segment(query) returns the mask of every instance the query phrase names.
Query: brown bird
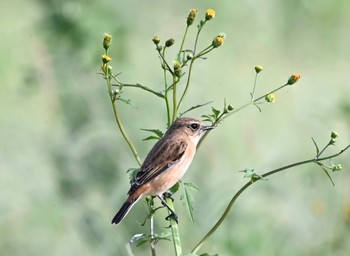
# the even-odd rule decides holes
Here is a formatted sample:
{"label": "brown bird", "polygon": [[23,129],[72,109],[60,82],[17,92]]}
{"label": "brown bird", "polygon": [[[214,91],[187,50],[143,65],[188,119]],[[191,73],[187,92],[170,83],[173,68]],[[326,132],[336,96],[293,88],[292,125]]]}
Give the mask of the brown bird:
{"label": "brown bird", "polygon": [[170,211],[176,219],[176,214],[167,204],[161,195],[167,191],[180,180],[187,170],[195,154],[197,145],[203,132],[214,128],[214,126],[206,126],[200,121],[196,119],[184,117],[178,119],[171,125],[162,138],[156,143],[148,154],[145,160],[141,166],[134,180],[128,193],[128,198],[112,220],[112,224],[117,224],[124,218],[135,203],[144,195],[157,196]]}

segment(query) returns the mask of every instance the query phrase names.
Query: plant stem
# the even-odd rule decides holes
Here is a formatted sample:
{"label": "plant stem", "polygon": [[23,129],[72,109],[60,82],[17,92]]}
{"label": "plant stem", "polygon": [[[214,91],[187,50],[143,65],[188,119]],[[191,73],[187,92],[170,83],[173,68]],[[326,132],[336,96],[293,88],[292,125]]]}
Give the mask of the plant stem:
{"label": "plant stem", "polygon": [[156,243],[154,239],[154,217],[153,213],[150,217],[150,232],[152,240],[150,244],[152,256],[156,256]]}
{"label": "plant stem", "polygon": [[197,59],[198,58],[199,58],[204,55],[208,53],[214,49],[215,48],[211,45],[210,45],[204,49],[193,57]]}
{"label": "plant stem", "polygon": [[197,55],[199,56],[196,56],[196,53],[199,36],[202,29],[205,23],[205,20],[204,22],[198,29],[195,40],[193,51],[193,56],[194,56],[190,63],[189,68],[186,85],[184,91],[181,96],[178,104],[177,106],[178,110],[188,90],[190,82],[192,70],[193,64],[196,58],[202,56],[200,55],[204,55],[200,53],[210,48],[212,46],[210,46],[206,48]]}
{"label": "plant stem", "polygon": [[192,67],[195,59],[192,59],[190,63],[189,68],[187,79],[187,80],[184,91],[183,92],[181,96],[177,107],[179,108],[188,90],[190,82],[192,71]]}
{"label": "plant stem", "polygon": [[253,102],[254,99],[256,86],[258,73],[256,73],[255,76],[255,78],[252,92],[251,93],[251,99]]}
{"label": "plant stem", "polygon": [[179,107],[177,103],[177,83],[175,75],[173,75],[173,87],[172,91],[173,95],[173,108],[172,121],[173,123],[176,119],[178,107]]}
{"label": "plant stem", "polygon": [[[166,106],[167,125],[167,127],[169,127],[171,123],[170,109],[168,95],[168,88],[167,75],[167,71],[164,67],[163,69],[164,87],[164,98]],[[162,53],[159,50],[159,53],[162,57],[164,63],[165,49],[166,49],[164,46]]]}
{"label": "plant stem", "polygon": [[111,102],[115,118],[116,121],[119,129],[124,139],[127,143],[134,156],[134,157],[140,166],[142,164],[135,147],[127,134],[122,123],[120,118],[119,113],[116,106],[115,100],[113,99],[113,95],[111,87],[111,77],[107,70],[106,72],[106,76],[107,86]]}
{"label": "plant stem", "polygon": [[[242,193],[251,185],[256,181],[251,180],[247,183],[234,195],[229,203],[226,208],[224,212],[220,218],[212,228],[200,241],[194,248],[192,251],[195,255],[198,251],[210,236],[215,233],[215,232],[223,222],[231,210],[232,207],[235,202]],[[350,147],[350,143],[349,145],[337,153],[326,157],[320,158],[314,158],[302,161],[285,166],[271,171],[263,174],[260,179],[282,171],[291,168],[302,165],[311,163],[315,163],[317,164],[321,161],[322,161],[333,158],[338,156],[348,149]]]}
{"label": "plant stem", "polygon": [[[172,234],[173,241],[174,245],[175,253],[176,256],[181,256],[182,254],[182,250],[180,236],[179,232],[178,225],[174,219],[170,218],[170,222]],[[172,210],[174,211],[174,208],[172,199],[167,197],[165,200]],[[170,211],[169,212],[170,214]]]}
{"label": "plant stem", "polygon": [[182,41],[179,51],[178,56],[178,60],[180,60],[180,55],[183,49],[184,44],[187,34],[189,26],[186,26],[186,27]]}
{"label": "plant stem", "polygon": [[[224,116],[223,116],[216,120],[213,124],[215,126],[225,119],[234,114],[251,105],[255,105],[257,102],[266,97],[266,95],[270,94],[282,89],[283,88],[289,84],[285,84],[281,86],[259,97],[255,99],[253,99],[247,103],[233,110]],[[197,148],[199,147],[211,131],[212,130],[207,130],[200,139],[199,143],[197,144]]]}
{"label": "plant stem", "polygon": [[162,94],[163,93],[157,92],[147,87],[137,83],[135,84],[125,84],[121,83],[120,86],[123,87],[133,87],[140,88],[151,93],[152,93],[157,96],[161,98],[162,98],[166,97]]}

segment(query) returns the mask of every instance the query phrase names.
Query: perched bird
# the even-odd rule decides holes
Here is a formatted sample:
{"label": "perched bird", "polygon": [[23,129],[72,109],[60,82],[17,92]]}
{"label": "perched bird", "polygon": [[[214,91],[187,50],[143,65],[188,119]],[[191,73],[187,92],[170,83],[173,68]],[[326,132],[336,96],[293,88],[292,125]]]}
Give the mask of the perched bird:
{"label": "perched bird", "polygon": [[207,130],[211,130],[215,126],[206,126],[200,121],[193,118],[183,117],[176,120],[169,128],[161,139],[156,143],[148,154],[145,160],[141,166],[134,180],[128,193],[128,197],[123,205],[112,220],[112,224],[117,224],[124,218],[135,203],[144,195],[157,196],[170,211],[175,218],[176,216],[175,212],[170,208],[161,196],[180,180],[187,170],[196,152],[196,148],[202,133]]}

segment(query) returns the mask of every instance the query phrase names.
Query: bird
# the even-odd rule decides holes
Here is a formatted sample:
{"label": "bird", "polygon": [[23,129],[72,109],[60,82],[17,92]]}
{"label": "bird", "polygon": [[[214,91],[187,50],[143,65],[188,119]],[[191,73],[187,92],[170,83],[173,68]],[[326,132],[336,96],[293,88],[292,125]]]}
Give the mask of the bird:
{"label": "bird", "polygon": [[153,196],[158,197],[161,201],[169,210],[177,222],[177,217],[174,211],[168,205],[161,196],[166,192],[182,178],[191,163],[196,152],[197,146],[203,132],[213,129],[214,126],[205,125],[202,121],[189,117],[182,117],[175,120],[165,133],[163,137],[156,143],[147,155],[144,161],[136,175],[127,194],[128,196],[126,200],[120,209],[113,218],[111,224],[119,224],[125,217],[136,202],[143,196]]}

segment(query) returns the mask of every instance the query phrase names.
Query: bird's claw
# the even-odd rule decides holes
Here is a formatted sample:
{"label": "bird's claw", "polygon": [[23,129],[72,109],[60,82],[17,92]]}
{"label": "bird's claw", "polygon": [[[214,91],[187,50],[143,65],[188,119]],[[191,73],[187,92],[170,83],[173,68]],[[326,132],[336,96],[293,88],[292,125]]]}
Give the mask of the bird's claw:
{"label": "bird's claw", "polygon": [[168,192],[164,192],[162,195],[164,200],[166,200],[168,198],[172,200],[173,203],[174,201],[174,197],[173,199],[172,193]]}
{"label": "bird's claw", "polygon": [[178,217],[175,212],[173,212],[165,218],[165,220],[170,221],[171,219],[175,220],[175,221],[178,225]]}

